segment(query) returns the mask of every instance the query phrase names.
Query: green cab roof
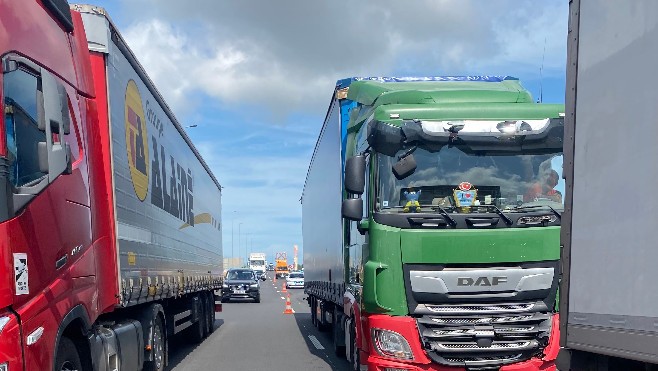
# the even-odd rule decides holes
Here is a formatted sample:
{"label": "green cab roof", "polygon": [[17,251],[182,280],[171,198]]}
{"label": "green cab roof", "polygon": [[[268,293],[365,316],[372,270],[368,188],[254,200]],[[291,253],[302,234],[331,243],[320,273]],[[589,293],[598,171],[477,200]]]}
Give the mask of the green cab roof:
{"label": "green cab roof", "polygon": [[349,87],[347,98],[366,106],[371,106],[391,104],[466,103],[486,102],[493,103],[532,103],[532,95],[515,79],[506,79],[498,82],[468,81],[425,81],[403,82],[386,82],[367,80],[354,81]]}
{"label": "green cab roof", "polygon": [[347,94],[347,99],[357,102],[361,107],[351,121],[349,126],[351,130],[357,129],[368,117],[373,116],[376,120],[398,125],[404,120],[457,120],[464,119],[499,120],[556,118],[564,114],[564,104],[542,104],[534,102],[531,95],[516,78],[505,78],[500,80],[476,81],[465,80],[449,81],[399,81],[391,82],[365,79],[351,82]]}

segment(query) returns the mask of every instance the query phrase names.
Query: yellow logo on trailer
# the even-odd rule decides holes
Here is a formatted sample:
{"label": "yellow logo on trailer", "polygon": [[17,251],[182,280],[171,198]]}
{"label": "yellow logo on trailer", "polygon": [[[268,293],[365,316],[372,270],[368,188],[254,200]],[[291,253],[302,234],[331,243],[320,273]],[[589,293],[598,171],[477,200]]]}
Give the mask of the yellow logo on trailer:
{"label": "yellow logo on trailer", "polygon": [[146,122],[141,97],[136,84],[134,80],[129,80],[126,88],[125,99],[125,113],[126,143],[129,167],[134,190],[140,201],[144,201],[148,191],[149,173],[148,168],[149,166]]}

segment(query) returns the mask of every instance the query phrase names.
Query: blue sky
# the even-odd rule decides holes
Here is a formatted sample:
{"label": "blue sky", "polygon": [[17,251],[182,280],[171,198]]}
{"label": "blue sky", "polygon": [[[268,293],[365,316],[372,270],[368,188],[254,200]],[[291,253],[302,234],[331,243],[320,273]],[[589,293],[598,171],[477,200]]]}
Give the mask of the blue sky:
{"label": "blue sky", "polygon": [[245,255],[245,249],[266,253],[271,261],[276,251],[286,251],[291,258],[294,244],[299,245],[300,262],[303,254],[300,198],[307,168],[336,80],[352,76],[507,75],[518,77],[535,98],[539,97],[541,73],[544,103],[564,103],[568,2],[563,0],[478,0],[421,0],[415,1],[383,0],[370,2],[285,0],[274,1],[178,0],[87,0],[91,4],[104,7],[183,125],[195,125],[188,133],[223,186],[222,210],[224,257]]}

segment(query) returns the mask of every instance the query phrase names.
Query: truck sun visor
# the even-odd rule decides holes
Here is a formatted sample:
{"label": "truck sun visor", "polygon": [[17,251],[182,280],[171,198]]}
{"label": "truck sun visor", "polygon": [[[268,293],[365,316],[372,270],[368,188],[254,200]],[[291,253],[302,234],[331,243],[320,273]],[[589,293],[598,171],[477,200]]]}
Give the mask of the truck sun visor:
{"label": "truck sun visor", "polygon": [[399,127],[382,121],[371,121],[368,125],[368,143],[375,151],[390,156],[395,156],[400,150],[416,145],[431,151],[437,151],[445,145],[452,145],[459,146],[466,152],[477,151],[489,153],[498,152],[511,152],[522,151],[526,153],[540,153],[561,150],[562,146],[564,127],[564,118],[547,118],[543,119],[517,120],[468,120],[434,121],[407,120]]}

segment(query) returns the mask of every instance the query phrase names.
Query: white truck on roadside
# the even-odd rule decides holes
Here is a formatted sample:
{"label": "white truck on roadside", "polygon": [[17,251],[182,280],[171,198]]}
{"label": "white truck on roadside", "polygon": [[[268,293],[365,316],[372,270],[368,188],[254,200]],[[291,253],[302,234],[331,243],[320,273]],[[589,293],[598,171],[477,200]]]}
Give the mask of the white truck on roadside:
{"label": "white truck on roadside", "polygon": [[258,277],[265,275],[266,269],[266,253],[250,253],[249,258],[249,267],[254,271],[255,271]]}

